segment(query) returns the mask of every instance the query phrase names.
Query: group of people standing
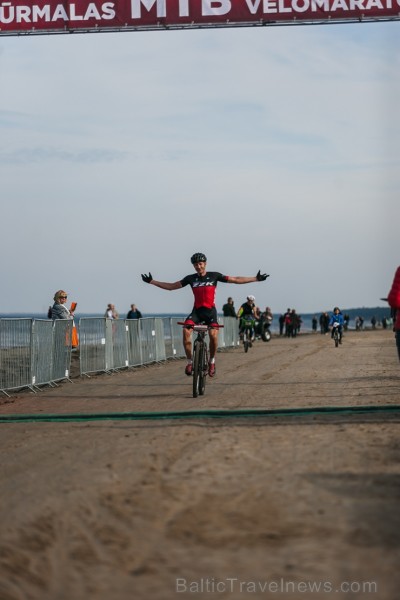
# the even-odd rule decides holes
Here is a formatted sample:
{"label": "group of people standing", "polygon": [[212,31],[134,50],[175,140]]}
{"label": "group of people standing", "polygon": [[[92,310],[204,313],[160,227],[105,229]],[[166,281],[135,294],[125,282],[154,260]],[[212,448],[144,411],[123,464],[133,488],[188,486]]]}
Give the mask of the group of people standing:
{"label": "group of people standing", "polygon": [[[104,317],[111,319],[119,319],[119,314],[116,309],[114,304],[109,303],[105,312]],[[131,308],[127,314],[126,319],[142,319],[142,314],[135,304],[131,304]]]}
{"label": "group of people standing", "polygon": [[296,311],[293,307],[293,309],[288,308],[286,312],[280,315],[279,320],[279,335],[287,337],[296,337],[300,332],[301,327],[302,323],[302,319],[300,315]]}
{"label": "group of people standing", "polygon": [[260,307],[256,306],[255,302],[256,298],[252,295],[248,295],[244,303],[240,307],[237,311],[234,306],[234,302],[232,297],[228,297],[226,305],[225,303],[222,309],[224,318],[225,317],[241,318],[243,316],[249,315],[253,317],[257,322],[264,318],[271,324],[273,319],[273,315],[270,307],[267,306],[264,311],[261,311]]}
{"label": "group of people standing", "polygon": [[[48,314],[48,318],[53,320],[60,319],[73,319],[77,305],[74,301],[69,309],[67,306],[68,293],[63,290],[58,290],[55,294],[53,299],[55,303],[51,306],[49,306]],[[119,319],[119,314],[114,305],[115,304],[109,303],[105,312],[104,317],[111,319]],[[135,304],[131,304],[130,310],[127,314],[126,319],[138,319],[142,318],[142,314]]]}

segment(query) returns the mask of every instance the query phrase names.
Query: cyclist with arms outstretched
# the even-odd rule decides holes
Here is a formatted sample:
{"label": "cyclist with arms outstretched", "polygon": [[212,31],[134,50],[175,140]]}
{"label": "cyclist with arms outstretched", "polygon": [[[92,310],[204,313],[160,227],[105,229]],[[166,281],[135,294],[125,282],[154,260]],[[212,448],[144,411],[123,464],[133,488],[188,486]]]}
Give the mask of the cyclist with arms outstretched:
{"label": "cyclist with arms outstretched", "polygon": [[[218,272],[207,271],[207,257],[202,253],[195,253],[191,258],[191,262],[196,272],[187,276],[180,280],[172,283],[156,281],[150,273],[142,275],[142,281],[160,288],[171,291],[190,285],[194,296],[194,305],[192,311],[185,320],[186,326],[183,331],[183,343],[187,360],[185,371],[186,375],[192,375],[192,347],[190,326],[204,322],[211,327],[218,325],[217,312],[215,302],[217,282],[240,284],[245,284],[260,281],[265,281],[268,276],[267,274],[261,274],[259,270],[256,276],[248,277],[224,275]],[[208,373],[211,378],[216,374],[215,359],[218,343],[218,328],[213,328],[209,330],[210,340],[210,360]]]}

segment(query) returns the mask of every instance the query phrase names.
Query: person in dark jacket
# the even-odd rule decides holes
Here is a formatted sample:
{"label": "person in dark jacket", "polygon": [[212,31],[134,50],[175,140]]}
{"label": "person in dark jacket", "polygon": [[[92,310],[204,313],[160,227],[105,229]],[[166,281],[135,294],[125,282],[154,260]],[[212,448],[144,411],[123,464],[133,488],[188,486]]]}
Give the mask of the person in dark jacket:
{"label": "person in dark jacket", "polygon": [[232,298],[228,296],[227,302],[228,303],[224,304],[222,309],[223,311],[223,316],[226,317],[232,317],[237,318],[236,311],[234,306],[234,302]]}
{"label": "person in dark jacket", "polygon": [[142,314],[137,308],[135,304],[133,304],[131,305],[131,309],[128,313],[126,318],[129,319],[140,319],[142,318]]}

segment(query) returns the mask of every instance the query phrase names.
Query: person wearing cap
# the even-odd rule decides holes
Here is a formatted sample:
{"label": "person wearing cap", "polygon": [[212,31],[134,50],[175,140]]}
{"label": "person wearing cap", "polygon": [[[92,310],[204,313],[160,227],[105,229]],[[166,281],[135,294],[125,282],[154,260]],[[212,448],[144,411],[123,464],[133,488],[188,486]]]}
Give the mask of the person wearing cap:
{"label": "person wearing cap", "polygon": [[248,295],[246,301],[246,302],[242,304],[237,313],[237,317],[240,319],[239,324],[239,335],[242,340],[242,335],[245,328],[245,321],[250,318],[256,320],[256,314],[255,297],[252,295]]}
{"label": "person wearing cap", "polygon": [[[238,284],[244,284],[265,281],[268,276],[267,274],[261,274],[260,269],[255,276],[246,277],[242,276],[232,276],[224,275],[219,272],[207,271],[207,257],[202,253],[192,254],[191,261],[196,273],[186,276],[182,279],[175,282],[163,282],[153,279],[152,273],[140,275],[144,282],[169,291],[177,290],[188,285],[191,287],[194,297],[194,305],[192,311],[185,320],[185,324],[190,326],[195,324],[204,323],[212,327],[218,324],[217,311],[215,303],[216,289],[218,282]],[[183,333],[183,343],[187,360],[185,371],[186,375],[191,376],[193,371],[192,360],[192,330],[184,326]],[[210,360],[208,373],[211,378],[216,374],[215,357],[218,345],[218,328],[209,330],[210,341],[209,348]]]}

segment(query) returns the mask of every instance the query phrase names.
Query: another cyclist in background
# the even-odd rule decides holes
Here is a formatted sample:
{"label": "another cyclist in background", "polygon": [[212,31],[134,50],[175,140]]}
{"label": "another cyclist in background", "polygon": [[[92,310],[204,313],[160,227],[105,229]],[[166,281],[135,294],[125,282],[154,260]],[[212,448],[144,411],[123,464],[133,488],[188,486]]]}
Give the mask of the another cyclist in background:
{"label": "another cyclist in background", "polygon": [[239,331],[240,339],[242,339],[244,330],[246,326],[245,323],[249,320],[253,320],[253,329],[252,338],[254,338],[254,326],[256,318],[256,314],[255,297],[252,295],[248,295],[246,302],[242,304],[237,313],[237,317],[239,318]]}
{"label": "another cyclist in background", "polygon": [[[194,306],[191,313],[184,321],[188,326],[183,329],[183,343],[187,360],[185,371],[186,375],[192,375],[192,344],[191,339],[192,331],[190,326],[203,322],[209,326],[218,325],[217,312],[215,302],[216,288],[218,282],[241,284],[253,283],[259,281],[265,281],[268,276],[267,274],[261,274],[260,269],[255,276],[248,277],[224,275],[218,272],[207,272],[207,257],[202,253],[195,253],[190,259],[196,273],[187,276],[182,279],[172,283],[154,280],[151,274],[142,274],[142,280],[147,283],[166,290],[172,291],[190,285],[194,296]],[[209,376],[212,377],[216,374],[215,357],[218,345],[218,328],[209,330],[210,342],[209,349],[210,353]]]}
{"label": "another cyclist in background", "polygon": [[342,341],[342,336],[344,323],[344,319],[342,314],[339,308],[335,307],[332,315],[329,322],[329,326],[332,327],[331,332],[331,338],[333,338],[335,324],[338,323],[337,328],[338,326],[339,334],[339,343],[343,342]]}

